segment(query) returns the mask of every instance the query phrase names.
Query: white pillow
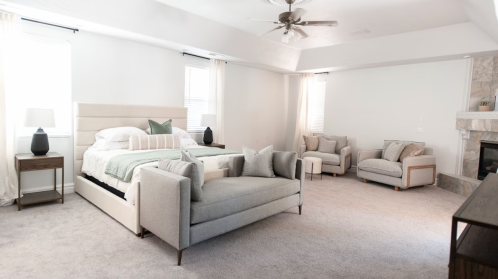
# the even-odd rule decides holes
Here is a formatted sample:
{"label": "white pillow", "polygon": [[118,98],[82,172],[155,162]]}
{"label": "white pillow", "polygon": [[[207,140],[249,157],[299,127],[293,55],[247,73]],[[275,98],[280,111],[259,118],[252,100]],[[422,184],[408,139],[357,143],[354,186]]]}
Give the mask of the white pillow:
{"label": "white pillow", "polygon": [[182,138],[180,139],[182,148],[185,148],[189,146],[196,146],[198,145],[196,141],[191,138]]}
{"label": "white pillow", "polygon": [[[179,138],[185,138],[190,139],[191,137],[191,135],[187,132],[186,131],[176,127],[172,127],[172,134],[177,134],[181,137]],[[146,129],[146,133],[149,134],[151,134],[151,130],[150,127]]]}
{"label": "white pillow", "polygon": [[118,128],[113,128],[105,129],[100,131],[95,135],[95,139],[97,140],[102,139],[113,142],[121,142],[128,141],[131,134],[147,135],[147,133],[140,129],[135,127],[116,127]]}
{"label": "white pillow", "polygon": [[107,150],[124,149],[128,149],[129,147],[129,141],[123,141],[117,142],[107,141],[104,139],[99,139],[89,148],[93,148],[99,150]]}

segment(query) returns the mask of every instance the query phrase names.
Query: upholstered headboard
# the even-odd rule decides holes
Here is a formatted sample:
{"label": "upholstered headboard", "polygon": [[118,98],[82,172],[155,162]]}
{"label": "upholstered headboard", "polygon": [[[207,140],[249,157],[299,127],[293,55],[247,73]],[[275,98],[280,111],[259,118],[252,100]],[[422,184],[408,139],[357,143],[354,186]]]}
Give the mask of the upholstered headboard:
{"label": "upholstered headboard", "polygon": [[173,119],[173,126],[186,130],[187,128],[187,108],[181,107],[164,107],[158,106],[126,105],[100,104],[90,103],[74,103],[74,175],[80,175],[83,162],[83,154],[95,141],[95,134],[99,131],[107,128],[122,127],[127,126],[136,127],[144,130],[149,127],[148,122],[149,119],[162,123],[170,119]]}

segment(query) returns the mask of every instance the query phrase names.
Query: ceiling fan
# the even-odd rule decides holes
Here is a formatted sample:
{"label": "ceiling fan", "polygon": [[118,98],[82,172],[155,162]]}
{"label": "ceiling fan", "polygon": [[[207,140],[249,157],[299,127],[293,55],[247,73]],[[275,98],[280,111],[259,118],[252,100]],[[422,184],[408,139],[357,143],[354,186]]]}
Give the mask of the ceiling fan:
{"label": "ceiling fan", "polygon": [[301,21],[301,17],[307,12],[304,9],[298,8],[292,11],[292,4],[297,0],[285,0],[288,5],[289,3],[289,11],[279,14],[279,21],[267,20],[255,19],[249,18],[248,20],[260,21],[267,22],[271,22],[275,24],[281,25],[267,32],[258,35],[261,36],[267,34],[280,29],[285,28],[282,39],[282,43],[288,43],[291,41],[296,41],[303,38],[303,39],[308,37],[308,34],[302,30],[299,26],[325,26],[334,27],[338,25],[338,21]]}

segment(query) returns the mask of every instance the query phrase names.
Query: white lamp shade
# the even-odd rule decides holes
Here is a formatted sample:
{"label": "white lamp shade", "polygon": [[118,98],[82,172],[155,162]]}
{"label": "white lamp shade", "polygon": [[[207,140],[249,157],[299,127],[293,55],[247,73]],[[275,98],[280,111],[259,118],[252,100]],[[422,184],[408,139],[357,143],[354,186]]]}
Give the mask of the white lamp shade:
{"label": "white lamp shade", "polygon": [[202,114],[201,117],[201,126],[208,127],[216,127],[217,124],[216,115],[212,114]]}
{"label": "white lamp shade", "polygon": [[54,109],[50,109],[28,108],[26,111],[24,125],[26,127],[37,127],[48,128],[55,127]]}

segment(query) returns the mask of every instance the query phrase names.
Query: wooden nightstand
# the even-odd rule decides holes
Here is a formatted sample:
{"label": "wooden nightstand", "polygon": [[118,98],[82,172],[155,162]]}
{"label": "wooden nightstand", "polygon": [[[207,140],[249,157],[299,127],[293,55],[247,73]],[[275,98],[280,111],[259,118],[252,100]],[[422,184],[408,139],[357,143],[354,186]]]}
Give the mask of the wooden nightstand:
{"label": "wooden nightstand", "polygon": [[201,143],[198,145],[203,146],[210,147],[214,147],[222,149],[225,149],[225,145],[223,144],[213,143],[209,144]]}
{"label": "wooden nightstand", "polygon": [[[37,156],[30,153],[24,154],[15,154],[15,161],[18,177],[18,193],[20,198],[21,196],[21,172],[54,169],[54,190],[24,194],[22,198],[17,199],[18,207],[19,212],[21,209],[22,205],[32,204],[57,200],[61,199],[64,204],[64,156],[54,152],[50,152],[45,155]],[[62,195],[56,189],[56,172],[57,168],[62,168]]]}

